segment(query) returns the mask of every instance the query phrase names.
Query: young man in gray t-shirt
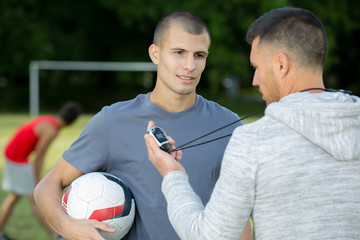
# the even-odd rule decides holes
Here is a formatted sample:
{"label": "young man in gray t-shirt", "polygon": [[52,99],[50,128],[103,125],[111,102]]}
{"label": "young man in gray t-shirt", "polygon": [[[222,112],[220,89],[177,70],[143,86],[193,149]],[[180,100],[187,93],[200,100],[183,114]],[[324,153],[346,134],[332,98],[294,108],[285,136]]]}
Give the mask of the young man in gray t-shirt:
{"label": "young man in gray t-shirt", "polygon": [[[196,94],[196,89],[205,66],[210,44],[210,35],[207,27],[201,19],[191,13],[183,11],[176,11],[167,15],[160,20],[155,31],[153,44],[149,48],[150,59],[158,66],[156,85],[153,91],[145,95],[141,95],[130,101],[116,103],[108,107],[104,107],[88,124],[81,135],[63,155],[61,159],[45,177],[36,189],[35,194],[38,205],[47,220],[60,234],[69,239],[101,239],[97,230],[113,231],[108,225],[95,221],[80,221],[69,218],[62,209],[60,203],[62,189],[71,183],[75,179],[85,173],[97,171],[108,172],[122,179],[130,188],[134,196],[136,204],[136,214],[135,221],[128,235],[128,239],[154,239],[158,240],[179,239],[168,220],[165,200],[160,190],[162,178],[148,160],[146,148],[143,138],[145,131],[144,127],[149,120],[153,120],[171,136],[177,139],[179,144],[184,143],[234,121],[239,119],[237,115],[213,102],[207,100]],[[218,177],[222,156],[229,138],[225,138],[215,142],[187,150],[183,153],[188,157],[183,164],[187,167],[191,185],[195,188],[204,204],[207,203]],[[213,135],[204,141],[231,133],[235,127],[242,123],[238,123],[219,133]],[[248,227],[246,231],[249,236],[250,231]]]}

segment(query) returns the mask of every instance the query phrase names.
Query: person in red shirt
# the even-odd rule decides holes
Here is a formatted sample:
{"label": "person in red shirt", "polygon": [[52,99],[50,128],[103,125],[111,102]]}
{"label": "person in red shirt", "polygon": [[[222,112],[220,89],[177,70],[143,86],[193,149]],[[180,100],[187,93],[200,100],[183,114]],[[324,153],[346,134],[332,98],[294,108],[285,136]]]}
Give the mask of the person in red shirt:
{"label": "person in red shirt", "polygon": [[[41,172],[45,159],[45,154],[51,143],[56,137],[60,129],[73,123],[81,113],[81,106],[75,102],[67,102],[60,109],[58,116],[47,115],[38,117],[20,126],[8,143],[4,151],[6,163],[4,169],[2,184],[3,189],[10,192],[3,201],[0,210],[0,240],[11,239],[4,234],[3,230],[7,220],[11,214],[14,206],[22,196],[28,196],[34,213],[40,222],[55,240],[57,235],[47,224],[43,219],[35,204],[33,197],[33,191],[41,176]],[[29,156],[33,154],[31,162]]]}

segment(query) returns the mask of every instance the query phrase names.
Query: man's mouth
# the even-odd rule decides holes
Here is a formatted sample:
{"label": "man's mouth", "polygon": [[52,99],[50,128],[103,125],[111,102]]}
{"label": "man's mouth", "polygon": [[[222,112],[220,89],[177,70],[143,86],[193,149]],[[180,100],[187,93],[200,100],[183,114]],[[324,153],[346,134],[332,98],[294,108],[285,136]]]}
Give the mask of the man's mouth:
{"label": "man's mouth", "polygon": [[191,82],[196,79],[195,78],[195,77],[183,75],[178,75],[176,76],[186,82]]}

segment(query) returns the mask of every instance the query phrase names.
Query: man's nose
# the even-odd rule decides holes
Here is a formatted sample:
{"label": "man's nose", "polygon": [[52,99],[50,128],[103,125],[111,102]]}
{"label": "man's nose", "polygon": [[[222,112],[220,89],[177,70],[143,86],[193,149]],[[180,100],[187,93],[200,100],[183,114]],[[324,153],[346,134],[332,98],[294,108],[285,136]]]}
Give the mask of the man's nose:
{"label": "man's nose", "polygon": [[189,71],[193,71],[194,70],[196,66],[195,64],[195,60],[194,56],[189,55],[186,59],[185,68],[185,69]]}

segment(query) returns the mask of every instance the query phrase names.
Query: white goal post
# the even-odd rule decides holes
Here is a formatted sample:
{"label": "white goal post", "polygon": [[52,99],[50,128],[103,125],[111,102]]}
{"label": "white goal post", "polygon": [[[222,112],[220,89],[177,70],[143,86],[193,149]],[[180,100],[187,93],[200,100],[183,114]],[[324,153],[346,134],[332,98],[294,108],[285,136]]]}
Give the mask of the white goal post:
{"label": "white goal post", "polygon": [[30,101],[29,112],[31,116],[39,116],[39,70],[71,70],[94,71],[143,71],[141,72],[157,71],[157,66],[151,62],[98,62],[76,61],[54,61],[44,60],[42,61],[31,61],[29,67],[30,76],[29,83],[30,84],[29,89]]}

